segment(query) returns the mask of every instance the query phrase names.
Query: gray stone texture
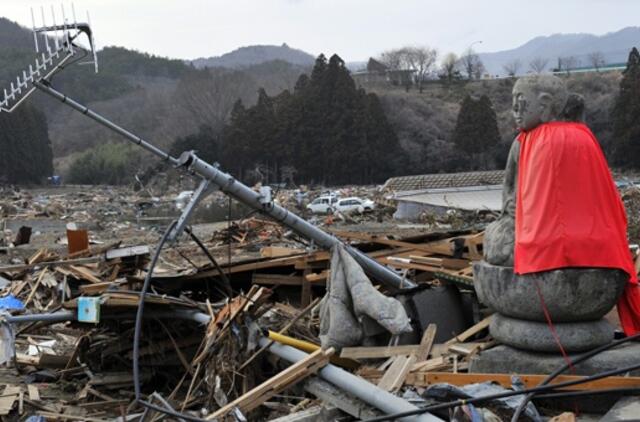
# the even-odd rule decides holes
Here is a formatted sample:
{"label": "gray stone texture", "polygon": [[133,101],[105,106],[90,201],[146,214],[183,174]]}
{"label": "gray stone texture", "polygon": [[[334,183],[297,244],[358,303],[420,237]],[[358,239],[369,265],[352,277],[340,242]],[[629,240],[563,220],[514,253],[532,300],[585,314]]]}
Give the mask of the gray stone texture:
{"label": "gray stone texture", "polygon": [[537,282],[546,306],[554,323],[598,320],[611,310],[622,293],[628,276],[622,271],[615,269],[585,268],[567,268],[524,275],[515,275],[512,268],[492,265],[483,261],[474,264],[474,286],[479,299],[482,303],[507,316],[534,321],[545,321],[543,309],[536,287]]}
{"label": "gray stone texture", "polygon": [[[482,373],[527,374],[550,374],[565,363],[563,357],[558,353],[553,354],[527,351],[516,349],[505,345],[501,345],[481,352],[479,355],[472,357],[469,372]],[[601,372],[620,368],[636,364],[640,355],[640,343],[629,343],[603,352],[579,364],[575,365],[576,375],[593,375]],[[630,372],[630,376],[640,376],[640,369]],[[580,354],[569,354],[570,358],[574,359]],[[571,374],[568,370],[565,374]]]}
{"label": "gray stone texture", "polygon": [[[490,326],[490,333],[494,338],[502,343],[521,349],[541,352],[560,353],[560,348],[550,328],[547,323],[529,321],[507,317],[500,314],[494,314]],[[578,352],[590,350],[609,343],[614,339],[614,328],[604,318],[596,321],[559,323],[554,323],[554,329],[563,348],[568,352]]]}

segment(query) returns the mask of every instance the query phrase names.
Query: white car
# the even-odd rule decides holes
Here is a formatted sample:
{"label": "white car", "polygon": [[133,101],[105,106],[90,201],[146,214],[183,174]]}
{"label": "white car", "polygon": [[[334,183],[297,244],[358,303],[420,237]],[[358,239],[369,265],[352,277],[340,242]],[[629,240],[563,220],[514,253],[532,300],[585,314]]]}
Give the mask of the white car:
{"label": "white car", "polygon": [[307,209],[311,212],[315,214],[327,214],[332,213],[335,209],[335,205],[338,201],[338,197],[332,195],[330,196],[321,196],[317,198],[307,205]]}
{"label": "white car", "polygon": [[352,212],[364,213],[365,212],[372,211],[375,207],[375,203],[368,199],[363,199],[355,197],[350,197],[348,198],[344,198],[337,201],[334,208],[338,211],[347,213]]}

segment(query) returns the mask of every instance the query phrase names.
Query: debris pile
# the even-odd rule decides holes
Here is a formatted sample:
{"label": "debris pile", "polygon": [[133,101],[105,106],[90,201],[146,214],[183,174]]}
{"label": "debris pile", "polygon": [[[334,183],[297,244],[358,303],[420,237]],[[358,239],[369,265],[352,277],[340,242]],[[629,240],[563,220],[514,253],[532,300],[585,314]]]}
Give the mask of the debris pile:
{"label": "debris pile", "polygon": [[[108,239],[104,230],[87,233],[109,240],[72,252],[72,241],[41,247],[21,259],[12,251],[9,263],[0,265],[0,395],[0,416],[21,419],[38,415],[50,420],[124,421],[161,419],[160,408],[196,420],[240,421],[357,420],[439,405],[415,420],[448,420],[451,414],[483,415],[481,420],[509,420],[519,401],[456,402],[461,397],[469,400],[489,394],[503,394],[538,385],[544,378],[541,374],[516,377],[468,372],[474,358],[497,344],[488,334],[490,311],[479,306],[474,296],[472,263],[482,258],[482,232],[467,230],[434,232],[358,222],[324,227],[348,246],[323,251],[273,221],[257,216],[189,230],[196,242],[186,235],[163,250],[153,270],[138,337],[136,323],[142,286],[151,268],[153,249],[164,224],[145,230],[149,243],[133,243],[141,238]],[[409,293],[379,285],[362,271],[345,248],[356,248],[418,286]],[[541,408],[528,405],[522,420],[534,420],[539,410],[552,417],[563,412]],[[611,378],[607,382],[626,387],[637,381],[636,377]],[[27,251],[28,243],[10,249]],[[63,215],[77,206],[65,204]],[[132,370],[138,360],[139,374]]]}

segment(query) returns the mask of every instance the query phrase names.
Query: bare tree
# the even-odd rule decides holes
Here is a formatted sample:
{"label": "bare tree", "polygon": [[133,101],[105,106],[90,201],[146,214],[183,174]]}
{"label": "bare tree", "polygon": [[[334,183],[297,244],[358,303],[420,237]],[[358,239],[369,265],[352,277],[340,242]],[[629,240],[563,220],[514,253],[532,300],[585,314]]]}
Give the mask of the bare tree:
{"label": "bare tree", "polygon": [[470,48],[461,56],[460,61],[461,65],[468,79],[472,79],[474,78],[479,79],[484,71],[484,66],[481,60],[478,55],[473,49]]}
{"label": "bare tree", "polygon": [[427,46],[423,46],[421,47],[406,47],[401,49],[402,55],[401,53],[402,60],[406,65],[407,68],[414,71],[420,93],[423,93],[423,82],[426,77],[432,70],[437,59],[437,51],[434,49]]}
{"label": "bare tree", "polygon": [[403,64],[403,59],[404,53],[402,49],[393,49],[382,52],[378,60],[385,65],[391,70],[398,70],[402,69]]}
{"label": "bare tree", "polygon": [[557,71],[565,71],[568,75],[573,70],[579,66],[579,60],[574,56],[566,56],[562,57],[558,57],[558,66]]}
{"label": "bare tree", "polygon": [[531,70],[535,73],[539,74],[544,72],[546,69],[549,62],[549,59],[541,57],[535,57],[530,61],[529,66],[530,70]]}
{"label": "bare tree", "polygon": [[460,73],[458,69],[459,65],[459,59],[455,53],[448,53],[443,59],[441,63],[441,68],[440,77],[448,82],[450,82],[459,77],[459,73]]}
{"label": "bare tree", "polygon": [[599,72],[601,67],[605,65],[605,63],[604,54],[600,51],[594,51],[588,55],[588,59],[593,68],[595,68],[597,72]]}
{"label": "bare tree", "polygon": [[516,58],[516,59],[510,61],[503,65],[503,69],[507,75],[511,77],[515,77],[519,72],[522,66],[522,64],[521,60]]}

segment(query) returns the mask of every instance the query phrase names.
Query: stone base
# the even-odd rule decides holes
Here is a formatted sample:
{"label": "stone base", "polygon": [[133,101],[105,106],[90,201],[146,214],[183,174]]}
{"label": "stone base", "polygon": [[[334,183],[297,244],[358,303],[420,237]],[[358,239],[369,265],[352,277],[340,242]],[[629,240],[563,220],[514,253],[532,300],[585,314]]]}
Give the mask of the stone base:
{"label": "stone base", "polygon": [[[496,313],[491,320],[490,332],[493,337],[502,343],[520,349],[537,352],[559,353],[560,349],[547,323],[543,322],[535,322],[512,318]],[[554,329],[565,351],[570,352],[579,352],[591,350],[611,342],[614,337],[614,328],[604,319],[594,321],[558,323],[554,323]]]}
{"label": "stone base", "polygon": [[624,288],[628,276],[622,270],[595,268],[566,268],[523,275],[515,275],[512,267],[503,267],[489,264],[483,261],[474,263],[474,286],[480,302],[505,315],[521,319],[544,322],[545,316],[538,292],[539,288],[551,318],[554,322],[572,322],[597,320],[603,317],[616,303]]}
{"label": "stone base", "polygon": [[[563,357],[559,354],[531,352],[516,349],[505,345],[501,345],[485,351],[472,358],[469,372],[482,373],[525,374],[549,374],[565,363]],[[636,364],[640,355],[640,343],[630,343],[603,352],[575,366],[576,375],[593,375],[604,371],[616,369]],[[630,372],[632,376],[640,376],[640,370]],[[572,358],[576,358],[580,354],[568,354]]]}

